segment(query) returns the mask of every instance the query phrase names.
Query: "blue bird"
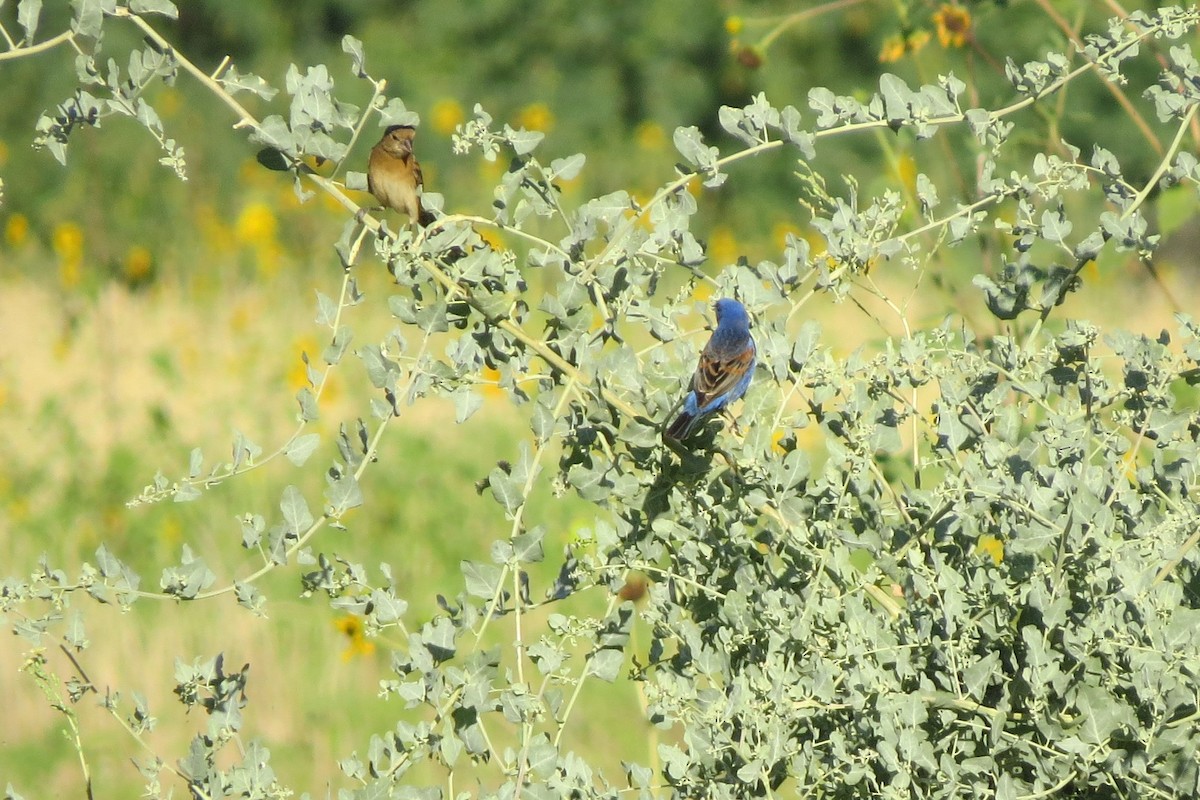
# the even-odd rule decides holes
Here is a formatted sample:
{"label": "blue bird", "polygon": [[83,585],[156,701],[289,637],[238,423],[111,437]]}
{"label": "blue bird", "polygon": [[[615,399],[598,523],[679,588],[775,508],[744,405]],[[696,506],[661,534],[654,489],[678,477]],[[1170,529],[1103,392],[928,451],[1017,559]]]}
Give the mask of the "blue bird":
{"label": "blue bird", "polygon": [[683,410],[666,431],[666,436],[677,441],[685,440],[705,416],[723,408],[728,404],[742,397],[750,384],[756,362],[756,347],[749,331],[749,318],[746,310],[740,302],[726,298],[715,302],[717,326],[699,358],[699,362],[683,405]]}

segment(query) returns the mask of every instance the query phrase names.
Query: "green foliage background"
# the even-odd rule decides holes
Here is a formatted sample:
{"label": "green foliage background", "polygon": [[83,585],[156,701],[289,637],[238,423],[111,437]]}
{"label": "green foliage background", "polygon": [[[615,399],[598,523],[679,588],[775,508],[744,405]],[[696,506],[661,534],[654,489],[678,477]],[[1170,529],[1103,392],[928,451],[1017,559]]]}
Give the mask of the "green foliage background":
{"label": "green foliage background", "polygon": [[[0,690],[11,725],[0,741],[0,784],[23,796],[96,795],[284,796],[289,790],[387,796],[616,794],[703,796],[1190,796],[1198,790],[1195,488],[1197,336],[1189,317],[1196,214],[1196,88],[1194,12],[1111,22],[1091,5],[838,2],[807,8],[683,4],[210,2],[61,3],[0,5],[0,21],[14,44],[36,19],[35,42],[104,20],[100,81],[141,49],[150,68],[143,93],[162,125],[115,115],[71,130],[62,168],[47,150],[28,152],[35,122],[90,76],[70,44],[0,62],[4,250],[0,608],[15,637],[0,650]],[[685,451],[657,436],[694,364],[709,299],[735,294],[752,310],[762,366],[734,426],[713,424]],[[383,114],[366,108],[382,93],[421,115],[418,153],[448,215],[430,231],[377,239],[346,207]],[[141,22],[209,74],[225,59],[277,87],[299,65],[289,94],[236,96],[260,121],[275,113],[292,122],[249,141],[217,94],[146,47]],[[319,102],[302,132],[290,94],[326,98],[312,64],[325,64],[350,112]],[[336,173],[310,156],[350,141],[359,118],[364,130]],[[294,175],[262,169],[254,156],[266,144],[293,158]],[[1085,34],[1105,34],[1086,55],[1121,69],[1079,70]],[[948,12],[967,14],[968,37],[943,42]],[[359,46],[370,80],[352,74]]]}

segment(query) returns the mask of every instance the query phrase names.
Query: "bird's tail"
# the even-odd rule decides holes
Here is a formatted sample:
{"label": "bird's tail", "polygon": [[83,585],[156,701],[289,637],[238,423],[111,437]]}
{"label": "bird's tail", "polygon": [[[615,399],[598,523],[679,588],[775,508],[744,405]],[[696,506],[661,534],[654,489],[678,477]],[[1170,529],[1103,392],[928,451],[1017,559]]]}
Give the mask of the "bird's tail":
{"label": "bird's tail", "polygon": [[697,420],[696,416],[686,412],[682,412],[665,431],[665,435],[676,441],[681,441],[689,436]]}

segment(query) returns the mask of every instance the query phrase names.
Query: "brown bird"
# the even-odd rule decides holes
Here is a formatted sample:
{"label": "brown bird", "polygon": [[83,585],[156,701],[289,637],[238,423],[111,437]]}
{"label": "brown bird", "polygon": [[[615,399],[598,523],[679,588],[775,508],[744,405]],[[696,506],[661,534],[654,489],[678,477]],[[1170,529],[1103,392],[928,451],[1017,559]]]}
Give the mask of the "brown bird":
{"label": "brown bird", "polygon": [[413,141],[416,131],[411,125],[392,125],[387,128],[382,138],[371,150],[367,174],[368,189],[383,206],[407,215],[412,222],[425,226],[434,220],[433,214],[421,206],[419,192],[424,183],[420,165],[413,153]]}

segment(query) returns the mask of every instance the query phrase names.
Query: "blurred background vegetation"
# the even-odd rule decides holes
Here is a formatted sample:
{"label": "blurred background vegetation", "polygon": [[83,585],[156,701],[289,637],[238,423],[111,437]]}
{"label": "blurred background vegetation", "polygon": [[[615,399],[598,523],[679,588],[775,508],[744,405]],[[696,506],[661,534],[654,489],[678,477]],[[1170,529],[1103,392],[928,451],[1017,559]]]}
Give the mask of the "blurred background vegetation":
{"label": "blurred background vegetation", "polygon": [[[183,473],[190,448],[224,449],[234,427],[271,448],[293,429],[294,393],[305,381],[299,354],[324,347],[313,320],[314,289],[335,295],[341,271],[331,246],[345,222],[345,210],[321,198],[301,205],[286,177],[260,168],[253,148],[214,99],[185,76],[147,95],[188,157],[186,183],[157,163],[161,151],[141,127],[121,118],[72,138],[67,167],[30,148],[37,116],[68,97],[74,86],[74,51],[63,46],[33,57],[0,62],[0,265],[0,557],[12,573],[30,570],[43,550],[74,565],[105,542],[152,581],[183,545],[230,555],[223,574],[237,571],[238,514],[272,507],[292,472],[275,468],[212,490],[201,503],[125,509],[156,471]],[[429,189],[444,194],[448,210],[486,215],[504,163],[451,155],[451,134],[478,103],[498,120],[547,133],[542,160],[582,151],[589,160],[581,176],[563,186],[565,206],[622,188],[644,200],[674,175],[673,129],[695,124],[717,145],[729,144],[716,121],[721,104],[741,106],[762,91],[777,105],[794,104],[811,126],[806,97],[813,85],[866,98],[886,70],[917,84],[951,71],[973,86],[972,103],[993,108],[1015,98],[1002,66],[1069,50],[1073,34],[1102,30],[1108,17],[1154,3],[985,2],[957,4],[854,0],[827,3],[517,0],[456,4],[437,0],[187,0],[178,21],[151,21],[180,51],[209,71],[229,55],[239,68],[280,84],[289,64],[328,64],[344,98],[365,104],[371,87],[353,77],[340,43],[346,33],[363,40],[368,70],[422,117],[417,147]],[[498,394],[468,435],[455,428],[451,408],[422,407],[384,442],[391,469],[369,471],[368,502],[354,531],[412,587],[407,596],[418,610],[434,611],[435,593],[455,591],[459,563],[507,530],[497,506],[471,489],[520,439]],[[231,663],[252,662],[252,732],[266,737],[287,780],[319,792],[341,757],[386,724],[392,709],[373,700],[376,681],[387,673],[387,657],[348,620],[328,611],[328,625],[315,627],[293,576],[267,586],[273,626],[247,620]],[[723,188],[703,193],[694,229],[707,244],[711,271],[745,258],[777,258],[786,233],[810,237],[792,157],[782,151],[736,164]],[[918,171],[933,177],[944,200],[970,198],[976,167],[961,129],[919,148],[910,135],[843,137],[821,144],[818,167],[836,194],[845,190],[839,174],[856,175],[863,194],[910,189]],[[1017,120],[1027,152],[1061,152],[1060,138],[1089,153],[1094,143],[1114,151],[1131,177],[1145,180],[1159,157],[1144,128],[1098,80],[1086,80]],[[0,648],[0,688],[8,721],[0,736],[0,778],[56,796],[79,784],[75,759],[41,696],[18,674],[19,648]],[[1112,256],[1087,273],[1094,294],[1071,314],[1153,332],[1192,297],[1188,260],[1160,262],[1158,282],[1135,259]],[[224,609],[196,610],[194,625],[156,625],[170,610],[141,605],[133,611],[146,622],[104,643],[95,683],[119,683],[131,664],[144,664],[153,708],[169,713],[171,662],[178,653],[210,655],[208,626]],[[582,737],[620,757],[649,761],[637,699],[627,687],[595,695]],[[980,313],[970,279],[990,258],[984,242],[925,286],[930,316]],[[322,400],[324,434],[365,408],[366,380],[349,367]],[[590,520],[581,505],[537,497],[558,546]],[[1195,200],[1163,198],[1163,232],[1184,231]],[[40,37],[66,29],[66,2],[47,2]],[[387,294],[387,272],[370,264],[357,275],[367,295]],[[885,332],[858,322],[838,334],[846,351]],[[110,24],[104,53],[119,56],[134,39],[133,28]],[[377,132],[372,126],[351,155],[349,169],[362,170]],[[357,342],[388,330],[389,320],[358,317]],[[110,763],[103,779],[136,789],[133,770]],[[1153,58],[1132,66],[1136,87],[1153,81]],[[0,23],[16,32],[16,3],[0,6]],[[285,106],[251,98],[243,101],[260,116]],[[1161,138],[1153,113],[1135,92],[1131,100]],[[298,668],[312,691],[289,695]]]}

